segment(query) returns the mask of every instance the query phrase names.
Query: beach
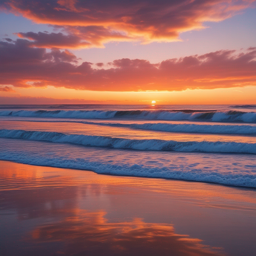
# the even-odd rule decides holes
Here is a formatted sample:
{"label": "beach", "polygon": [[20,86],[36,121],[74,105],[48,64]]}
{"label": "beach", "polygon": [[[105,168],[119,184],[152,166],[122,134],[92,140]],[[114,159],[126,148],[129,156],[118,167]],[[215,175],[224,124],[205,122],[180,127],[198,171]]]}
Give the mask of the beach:
{"label": "beach", "polygon": [[253,255],[256,250],[255,240],[256,218],[256,195],[255,190],[230,187],[204,183],[132,177],[122,177],[96,174],[90,171],[85,171],[26,165],[1,160],[0,181],[0,227],[0,243],[1,256],[20,255],[160,255]]}
{"label": "beach", "polygon": [[0,256],[219,256],[256,256],[256,33],[256,0],[125,0],[121,1],[111,0],[0,0],[0,71]]}

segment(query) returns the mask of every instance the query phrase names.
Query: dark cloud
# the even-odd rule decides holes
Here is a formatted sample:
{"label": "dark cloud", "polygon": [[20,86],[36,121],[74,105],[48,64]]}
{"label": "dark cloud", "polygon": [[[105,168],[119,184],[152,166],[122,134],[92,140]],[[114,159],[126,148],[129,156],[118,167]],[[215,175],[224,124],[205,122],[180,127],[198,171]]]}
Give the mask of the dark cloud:
{"label": "dark cloud", "polygon": [[104,65],[104,63],[97,63],[95,64],[99,67],[103,67]]}
{"label": "dark cloud", "polygon": [[[71,35],[56,34],[36,33],[28,35],[25,32],[23,36],[32,38],[37,46],[44,47],[49,46],[62,47],[70,43],[70,47],[77,47],[77,43],[82,47],[88,47],[87,42],[95,46],[101,46],[104,42],[126,40],[139,40],[144,42],[159,41],[170,41],[177,40],[180,33],[186,31],[197,29],[203,27],[203,22],[210,21],[220,21],[238,13],[242,10],[254,4],[256,0],[148,0],[128,0],[124,1],[116,0],[96,0],[92,1],[74,0],[39,0],[35,1],[25,0],[0,0],[0,9],[4,8],[16,14],[20,14],[27,18],[39,23],[63,26]],[[61,42],[61,37],[63,40],[63,45]]]}
{"label": "dark cloud", "polygon": [[15,92],[12,87],[8,86],[0,86],[0,91],[5,92]]}
{"label": "dark cloud", "polygon": [[84,62],[78,66],[76,56],[66,50],[62,51],[58,49],[47,50],[42,48],[31,48],[29,40],[19,39],[14,43],[4,42],[0,42],[0,84],[26,87],[33,86],[42,86],[51,85],[57,87],[62,87],[85,90],[110,91],[128,91],[151,90],[180,90],[202,88],[218,88],[237,87],[249,85],[256,85],[256,48],[249,48],[247,51],[241,52],[226,50],[214,52],[202,55],[196,55],[178,59],[173,59],[162,61],[161,63],[153,64],[146,60],[134,59],[119,59],[109,63],[108,68],[102,68],[102,63],[96,64],[98,68],[93,68],[93,64],[88,62]]}
{"label": "dark cloud", "polygon": [[9,38],[5,38],[3,39],[9,42],[13,42],[13,40]]}
{"label": "dark cloud", "polygon": [[103,27],[91,26],[87,27],[63,26],[65,27],[55,26],[56,29],[60,29],[64,33],[60,32],[58,33],[40,32],[36,33],[32,32],[22,33],[17,33],[17,37],[28,39],[31,41],[31,47],[52,48],[88,48],[97,46],[98,47],[103,47],[103,42],[114,41],[127,41],[132,39],[125,35],[119,32],[109,30]]}
{"label": "dark cloud", "polygon": [[36,33],[32,32],[29,32],[25,33],[17,33],[17,35],[21,38],[25,38],[31,40],[31,46],[35,47],[50,48],[85,48],[91,46],[91,44],[90,43],[85,41],[80,37],[76,35],[66,35],[62,33],[54,33],[42,32]]}
{"label": "dark cloud", "polygon": [[21,39],[17,39],[14,43],[4,42],[0,41],[0,83],[5,85],[10,84],[17,86],[30,87],[32,83],[26,83],[32,80],[36,83],[40,82],[40,84],[48,82],[51,80],[50,77],[54,77],[54,73],[56,75],[71,71],[75,66],[71,64],[77,61],[77,57],[67,50],[61,51],[57,49],[52,49],[49,53],[46,49],[40,48],[30,48],[31,45],[29,41]]}

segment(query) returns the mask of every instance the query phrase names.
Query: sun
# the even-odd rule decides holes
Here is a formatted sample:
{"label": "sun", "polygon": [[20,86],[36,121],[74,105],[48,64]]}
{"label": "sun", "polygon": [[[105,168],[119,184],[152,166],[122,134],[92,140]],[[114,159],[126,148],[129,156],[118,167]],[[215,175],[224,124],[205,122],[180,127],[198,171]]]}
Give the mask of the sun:
{"label": "sun", "polygon": [[157,101],[153,100],[152,99],[151,104],[155,104],[156,102]]}

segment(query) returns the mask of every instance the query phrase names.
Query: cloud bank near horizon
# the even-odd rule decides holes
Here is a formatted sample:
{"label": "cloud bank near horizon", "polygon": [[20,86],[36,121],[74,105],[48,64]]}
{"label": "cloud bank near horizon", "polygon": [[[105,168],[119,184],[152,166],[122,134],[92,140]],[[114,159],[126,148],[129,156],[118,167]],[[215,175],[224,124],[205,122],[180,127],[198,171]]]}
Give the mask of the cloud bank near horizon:
{"label": "cloud bank near horizon", "polygon": [[205,22],[211,22],[222,21],[239,13],[246,8],[255,5],[255,0],[160,0],[128,0],[124,1],[114,0],[105,1],[105,0],[84,1],[80,0],[37,0],[32,2],[28,0],[0,0],[0,10],[14,13],[29,19],[37,23],[53,25],[58,32],[57,33],[37,32],[17,33],[19,37],[31,40],[31,47],[54,48],[78,48],[103,47],[104,43],[112,41],[139,41],[143,43],[158,42],[169,42],[179,40],[180,33],[203,28]]}
{"label": "cloud bank near horizon", "polygon": [[240,87],[250,85],[256,85],[256,47],[250,48],[243,52],[229,50],[225,50],[199,55],[189,56],[182,58],[165,60],[159,63],[151,63],[147,60],[126,58],[122,59],[118,59],[106,64],[100,63],[95,64],[88,62],[79,63],[79,59],[68,50],[52,49],[50,51],[44,48],[39,48],[31,47],[31,42],[24,39],[18,39],[15,41],[0,41],[0,82],[2,91],[10,91],[9,85],[16,87],[43,87],[49,85],[56,87],[62,87],[81,90],[108,91],[144,91],[148,90],[169,91],[178,91],[188,89],[206,89],[221,88]]}

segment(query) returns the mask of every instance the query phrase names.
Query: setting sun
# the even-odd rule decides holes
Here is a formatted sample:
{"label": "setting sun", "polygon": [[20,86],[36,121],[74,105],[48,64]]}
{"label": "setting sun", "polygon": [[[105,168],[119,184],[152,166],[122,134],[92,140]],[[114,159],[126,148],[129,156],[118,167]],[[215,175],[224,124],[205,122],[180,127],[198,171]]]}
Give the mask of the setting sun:
{"label": "setting sun", "polygon": [[157,102],[154,100],[152,100],[151,104],[155,104]]}

